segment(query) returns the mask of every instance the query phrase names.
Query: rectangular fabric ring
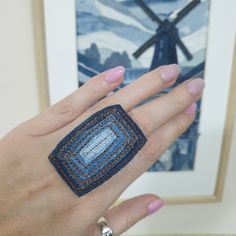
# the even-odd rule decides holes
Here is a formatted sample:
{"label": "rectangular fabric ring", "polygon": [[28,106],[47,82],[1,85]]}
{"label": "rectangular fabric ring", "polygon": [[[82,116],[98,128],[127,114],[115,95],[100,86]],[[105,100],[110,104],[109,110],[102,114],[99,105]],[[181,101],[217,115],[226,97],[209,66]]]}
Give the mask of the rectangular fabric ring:
{"label": "rectangular fabric ring", "polygon": [[113,176],[130,161],[145,144],[147,140],[140,128],[138,126],[122,107],[122,106],[118,104],[106,107],[92,115],[75,128],[59,142],[49,156],[50,161],[60,175],[77,196],[82,196],[100,185]]}

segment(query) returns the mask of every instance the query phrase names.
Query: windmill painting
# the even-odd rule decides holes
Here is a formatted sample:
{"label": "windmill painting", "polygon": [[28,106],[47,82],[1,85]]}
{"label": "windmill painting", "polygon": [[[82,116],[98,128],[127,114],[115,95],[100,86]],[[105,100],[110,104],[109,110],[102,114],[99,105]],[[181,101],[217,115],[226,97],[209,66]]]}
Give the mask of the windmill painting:
{"label": "windmill painting", "polygon": [[[196,77],[203,77],[204,71],[208,27],[209,5],[209,0],[96,0],[76,0],[77,6],[76,18],[77,24],[77,42],[78,70],[79,86],[83,85],[88,79],[97,74],[114,66],[123,65],[126,69],[124,82],[120,86],[120,88],[130,83],[143,74],[164,64],[178,63],[182,67],[182,72],[175,86],[188,79]],[[148,171],[176,171],[193,170],[195,153],[199,132],[198,132],[200,113],[198,112],[196,118],[190,128],[180,137],[175,142]],[[148,99],[149,100],[163,95],[173,89],[172,87]],[[198,103],[198,111],[202,108],[200,100]]]}

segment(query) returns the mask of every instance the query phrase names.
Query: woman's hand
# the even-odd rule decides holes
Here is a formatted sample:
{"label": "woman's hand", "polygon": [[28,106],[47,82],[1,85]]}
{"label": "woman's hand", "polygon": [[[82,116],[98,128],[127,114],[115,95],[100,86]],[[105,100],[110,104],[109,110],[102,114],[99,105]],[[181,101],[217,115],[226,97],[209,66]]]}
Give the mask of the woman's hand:
{"label": "woman's hand", "polygon": [[[161,67],[146,74],[134,82],[109,96],[105,96],[122,82],[124,67],[118,67],[105,72],[91,79],[76,91],[37,116],[19,125],[0,141],[0,235],[28,235],[71,236],[100,235],[100,231],[96,223],[101,216],[105,216],[113,230],[113,235],[119,235],[147,215],[152,213],[162,206],[162,201],[155,195],[149,194],[130,199],[113,208],[109,209],[125,189],[138,177],[149,168],[177,137],[185,131],[194,119],[196,107],[195,101],[200,98],[204,84],[201,79],[189,80],[178,86],[168,94],[143,105],[136,107],[141,101],[153,95],[174,84],[180,71],[178,65],[172,65]],[[149,140],[132,161],[106,182],[82,197],[77,197],[59,176],[47,158],[52,150],[61,139],[75,127],[95,112],[113,104],[121,104],[122,106],[139,126]]]}

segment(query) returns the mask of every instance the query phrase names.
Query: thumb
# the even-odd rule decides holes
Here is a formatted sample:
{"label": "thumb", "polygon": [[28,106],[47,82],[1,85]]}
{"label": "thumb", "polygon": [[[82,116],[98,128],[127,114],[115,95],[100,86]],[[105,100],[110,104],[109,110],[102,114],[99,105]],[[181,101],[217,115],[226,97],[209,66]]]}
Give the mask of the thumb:
{"label": "thumb", "polygon": [[147,216],[159,210],[164,204],[163,200],[162,200],[158,197],[152,194],[148,194],[136,197],[126,200],[120,204],[108,210],[104,217],[105,217],[109,224],[113,232],[113,235],[117,236],[121,234],[126,231],[138,222]]}

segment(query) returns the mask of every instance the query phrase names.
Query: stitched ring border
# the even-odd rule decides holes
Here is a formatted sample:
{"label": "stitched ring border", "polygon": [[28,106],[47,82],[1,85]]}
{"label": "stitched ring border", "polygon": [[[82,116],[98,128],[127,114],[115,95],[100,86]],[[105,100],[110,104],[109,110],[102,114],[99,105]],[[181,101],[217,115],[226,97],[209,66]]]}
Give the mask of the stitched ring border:
{"label": "stitched ring border", "polygon": [[[49,156],[50,161],[56,170],[69,186],[78,196],[82,196],[97,187],[110,178],[128,163],[145,144],[147,140],[139,127],[119,104],[104,108],[95,113],[76,127],[60,141]],[[80,155],[80,151],[85,147],[89,148],[87,154],[93,151],[90,147],[102,152],[97,154],[97,156],[86,164],[82,157]],[[109,137],[100,137],[101,141],[94,146],[93,145],[99,135],[106,127],[112,131],[116,138],[105,147],[101,145],[109,141]],[[81,142],[81,137],[86,137],[87,139]],[[83,156],[87,153],[83,150]],[[118,136],[117,132],[121,132]],[[113,125],[116,130],[111,126]]]}

